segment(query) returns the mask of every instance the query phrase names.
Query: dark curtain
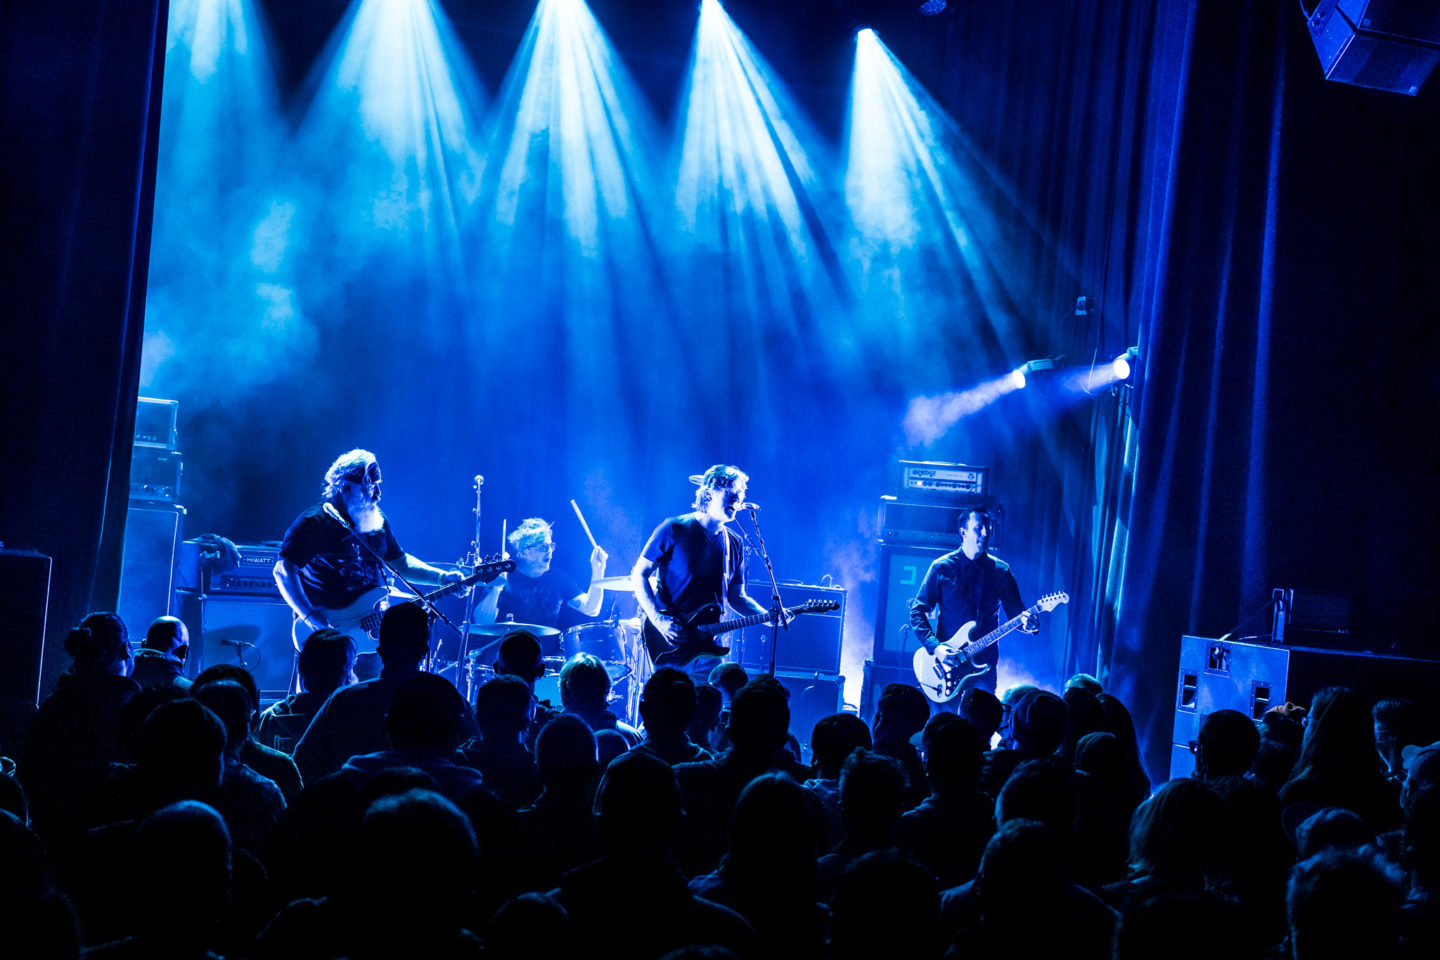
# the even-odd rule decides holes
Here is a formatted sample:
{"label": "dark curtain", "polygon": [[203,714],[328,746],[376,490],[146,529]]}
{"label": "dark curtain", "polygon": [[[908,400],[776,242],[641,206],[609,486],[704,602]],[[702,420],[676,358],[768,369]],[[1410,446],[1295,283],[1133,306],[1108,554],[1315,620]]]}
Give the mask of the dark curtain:
{"label": "dark curtain", "polygon": [[[0,390],[5,398],[4,469],[0,473],[0,538],[8,547],[35,549],[53,559],[45,664],[46,686],[69,661],[59,646],[67,630],[92,609],[113,608],[116,599],[142,332],[166,9],[165,0],[19,0],[0,9],[0,69],[3,73],[3,169],[4,320],[0,327]],[[5,645],[36,643],[40,638],[5,635]]]}

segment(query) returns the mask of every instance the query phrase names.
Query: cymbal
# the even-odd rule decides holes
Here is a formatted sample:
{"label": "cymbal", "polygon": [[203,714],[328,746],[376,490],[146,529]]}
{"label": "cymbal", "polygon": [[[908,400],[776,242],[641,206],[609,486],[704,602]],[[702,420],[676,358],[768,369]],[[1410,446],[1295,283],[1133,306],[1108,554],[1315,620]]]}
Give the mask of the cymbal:
{"label": "cymbal", "polygon": [[630,575],[623,575],[596,579],[591,581],[591,586],[607,590],[624,591],[630,591],[632,588],[632,581]]}
{"label": "cymbal", "polygon": [[503,637],[515,632],[522,631],[531,633],[538,638],[558,636],[561,631],[557,628],[543,625],[513,622],[494,622],[496,623],[471,624],[468,632],[472,635],[495,637]]}

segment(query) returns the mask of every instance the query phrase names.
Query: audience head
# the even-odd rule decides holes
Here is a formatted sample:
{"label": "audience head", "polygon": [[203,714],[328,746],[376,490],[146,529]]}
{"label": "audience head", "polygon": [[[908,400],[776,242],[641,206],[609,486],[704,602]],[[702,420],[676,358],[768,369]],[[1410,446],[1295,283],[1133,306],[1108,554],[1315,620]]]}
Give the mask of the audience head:
{"label": "audience head", "polygon": [[232,848],[230,832],[222,816],[212,807],[196,800],[184,800],[165,807],[149,815],[136,827],[135,848],[145,853],[137,859],[140,889],[163,895],[163,911],[157,903],[151,909],[138,911],[138,919],[154,934],[193,946],[213,940],[230,899],[232,872]]}
{"label": "audience head", "polygon": [[1062,691],[1066,693],[1073,689],[1082,689],[1093,696],[1097,697],[1103,692],[1103,686],[1096,677],[1086,673],[1077,673],[1067,680]]}
{"label": "audience head", "polygon": [[680,795],[673,771],[669,764],[648,751],[630,751],[617,758],[606,767],[596,794],[595,807],[604,834],[613,852],[663,854],[677,837],[683,817]]}
{"label": "audience head", "polygon": [[183,698],[169,701],[154,708],[144,721],[140,732],[137,756],[138,770],[161,798],[169,800],[206,796],[220,785],[228,736],[226,725],[217,715],[195,698]]}
{"label": "audience head", "polygon": [[1185,880],[1210,875],[1219,853],[1214,832],[1224,824],[1224,808],[1219,796],[1208,784],[1198,780],[1182,778],[1168,781],[1137,809],[1132,820],[1130,838],[1130,866],[1133,875],[1172,880]]}
{"label": "audience head", "polygon": [[408,934],[414,931],[418,917],[453,930],[461,924],[461,911],[478,882],[479,854],[475,832],[468,818],[450,800],[429,789],[413,789],[400,794],[381,797],[370,804],[356,832],[352,893],[367,920],[380,919],[382,928],[403,924]]}
{"label": "audience head", "polygon": [[718,688],[706,683],[695,688],[696,696],[696,710],[689,726],[691,739],[701,746],[706,746],[710,734],[718,725],[723,707],[723,694]]}
{"label": "audience head", "polygon": [[258,721],[260,710],[260,695],[257,683],[249,670],[237,664],[221,663],[208,667],[195,677],[194,683],[196,687],[222,680],[236,682],[246,691],[250,698],[251,714],[249,725],[252,729]]}
{"label": "audience head", "polygon": [[558,900],[546,893],[528,892],[512,898],[498,909],[492,919],[485,941],[485,957],[503,960],[529,960],[536,956],[536,932],[542,930],[546,947],[554,957],[574,956],[569,914]]}
{"label": "audience head", "polygon": [[324,697],[345,683],[353,669],[356,656],[356,644],[351,637],[332,628],[324,628],[311,633],[304,642],[297,658],[297,667],[304,691]]}
{"label": "audience head", "polygon": [[586,785],[600,771],[595,734],[584,721],[574,716],[560,715],[545,725],[535,742],[536,765],[542,783],[547,790]]}
{"label": "audience head", "polygon": [[854,714],[836,713],[822,718],[814,725],[810,742],[818,776],[824,779],[838,779],[844,762],[855,749],[872,747],[870,728]]}
{"label": "audience head", "polygon": [[1065,702],[1058,696],[1048,691],[1036,689],[1023,697],[1014,705],[1012,715],[1012,736],[1016,748],[1032,757],[1047,757],[1055,753],[1065,739],[1066,711]]}
{"label": "audience head", "polygon": [[1061,755],[1068,760],[1072,760],[1078,742],[1089,733],[1103,730],[1105,726],[1105,716],[1094,693],[1083,686],[1076,685],[1066,689],[1062,698],[1066,713],[1065,730]]}
{"label": "audience head", "polygon": [[66,636],[65,649],[72,659],[73,672],[80,675],[128,675],[132,662],[126,626],[118,615],[108,612],[96,612],[85,617],[81,624]]}
{"label": "audience head", "polygon": [[530,631],[518,630],[506,635],[500,644],[494,669],[497,674],[518,677],[532,687],[535,681],[546,673],[541,643]]}
{"label": "audience head", "polygon": [[709,684],[721,691],[725,703],[730,702],[739,689],[749,682],[748,674],[740,664],[732,662],[722,662],[713,668],[707,678]]}
{"label": "audience head", "polygon": [[386,729],[393,750],[446,754],[452,753],[463,739],[466,726],[462,700],[448,680],[436,674],[419,673],[402,681],[396,688],[386,715]]}
{"label": "audience head", "polygon": [[735,751],[754,755],[771,755],[785,744],[790,721],[788,693],[780,682],[773,677],[762,676],[747,683],[735,694],[731,707],[731,718],[727,729]]}
{"label": "audience head", "polygon": [[839,801],[842,821],[847,834],[873,836],[885,834],[906,809],[906,776],[900,764],[890,756],[861,748],[853,751],[842,767],[839,788]]}
{"label": "audience head", "polygon": [[697,697],[694,682],[684,671],[663,666],[656,669],[644,686],[639,707],[640,715],[650,736],[673,736],[682,734],[692,720],[697,708]]}
{"label": "audience head", "polygon": [[569,659],[561,669],[559,677],[559,691],[563,707],[567,710],[605,710],[611,683],[608,673],[603,663],[594,654],[580,653]]}
{"label": "audience head", "polygon": [[1316,776],[1328,779],[1359,777],[1374,771],[1375,748],[1371,712],[1363,698],[1343,687],[1328,687],[1317,692],[1312,701],[1292,779],[1304,776]]}
{"label": "audience head", "polygon": [[494,742],[518,742],[528,727],[533,715],[534,703],[529,683],[515,675],[500,674],[478,688],[475,695],[474,709],[476,723],[484,740]]}
{"label": "audience head", "polygon": [[381,619],[377,651],[384,667],[391,671],[406,671],[417,669],[421,660],[429,653],[430,621],[428,612],[417,603],[407,602],[393,605],[384,612]]}
{"label": "audience head", "polygon": [[1230,709],[1222,709],[1209,714],[1200,725],[1196,750],[1196,778],[1204,780],[1213,780],[1225,777],[1243,775],[1250,769],[1260,744],[1260,734],[1256,725],[1246,714]]}
{"label": "audience head", "polygon": [[975,687],[965,691],[961,696],[958,711],[959,715],[973,724],[985,738],[987,746],[1000,727],[1005,711],[1001,701],[991,692],[983,688]]}
{"label": "audience head", "polygon": [[917,686],[906,683],[890,683],[883,687],[877,702],[874,720],[874,740],[897,743],[907,741],[922,730],[930,715],[929,701]]}
{"label": "audience head", "polygon": [[1375,832],[1364,818],[1350,810],[1338,807],[1326,807],[1315,812],[1299,823],[1294,832],[1294,842],[1297,860],[1305,860],[1329,849],[1348,850],[1358,850],[1375,840]]}
{"label": "audience head", "polygon": [[161,616],[152,621],[146,633],[142,648],[172,654],[183,661],[188,653],[189,639],[187,626],[179,618],[171,616]]}
{"label": "audience head", "polygon": [[1348,960],[1355,957],[1380,958],[1397,955],[1399,945],[1397,937],[1403,893],[1398,882],[1373,859],[1353,851],[1327,850],[1296,865],[1292,873],[1286,895],[1286,912],[1293,960]]}
{"label": "audience head", "polygon": [[848,866],[837,884],[831,904],[832,917],[829,936],[830,955],[837,960],[870,960],[881,956],[922,958],[937,956],[942,945],[939,941],[940,890],[931,871],[907,855],[895,850],[884,850],[865,854]]}
{"label": "audience head", "polygon": [[1057,903],[1069,881],[1068,836],[1043,822],[1022,818],[1002,822],[986,845],[974,886],[982,901],[987,914],[998,912],[1014,916],[1033,910],[1036,903]]}
{"label": "audience head", "polygon": [[816,895],[817,824],[812,816],[810,803],[804,788],[785,774],[773,773],[754,778],[742,791],[732,814],[728,849],[720,870],[735,883],[751,890],[760,886],[778,896],[814,901]]}
{"label": "audience head", "polygon": [[939,713],[927,724],[922,736],[922,748],[926,773],[932,792],[942,796],[973,790],[983,766],[987,742],[980,730],[967,720],[953,714]]}
{"label": "audience head", "polygon": [[1068,765],[1056,758],[1036,758],[1021,763],[1002,787],[996,799],[996,821],[1002,824],[1019,818],[1045,823],[1063,837],[1069,837],[1075,828],[1078,806],[1075,776]]}
{"label": "audience head", "polygon": [[1420,711],[1416,704],[1408,699],[1391,698],[1378,701],[1372,709],[1373,734],[1377,750],[1391,775],[1400,775],[1403,770],[1402,749],[1408,745],[1428,742],[1422,731],[1422,719]]}
{"label": "audience head", "polygon": [[216,714],[223,722],[226,732],[226,753],[236,758],[249,735],[253,713],[252,702],[248,693],[242,685],[232,680],[215,680],[204,683],[195,683],[191,695]]}

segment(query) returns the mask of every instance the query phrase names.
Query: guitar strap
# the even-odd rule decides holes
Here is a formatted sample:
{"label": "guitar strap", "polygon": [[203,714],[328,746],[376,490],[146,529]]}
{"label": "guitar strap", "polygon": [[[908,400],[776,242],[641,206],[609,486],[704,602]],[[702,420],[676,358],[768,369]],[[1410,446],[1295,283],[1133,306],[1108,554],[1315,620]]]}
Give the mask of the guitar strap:
{"label": "guitar strap", "polygon": [[720,600],[722,610],[728,607],[728,592],[732,573],[731,562],[731,550],[730,543],[731,537],[729,532],[722,524],[721,531],[722,539],[723,561],[722,566],[723,576]]}

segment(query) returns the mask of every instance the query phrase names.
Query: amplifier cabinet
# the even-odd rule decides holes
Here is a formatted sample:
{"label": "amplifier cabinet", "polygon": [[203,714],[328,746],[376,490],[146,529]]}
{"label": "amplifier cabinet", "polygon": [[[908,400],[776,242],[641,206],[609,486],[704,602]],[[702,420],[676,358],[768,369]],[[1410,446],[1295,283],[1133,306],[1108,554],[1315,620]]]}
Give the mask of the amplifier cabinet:
{"label": "amplifier cabinet", "polygon": [[295,652],[291,632],[293,618],[290,608],[283,602],[260,597],[203,595],[183,591],[180,595],[181,615],[191,632],[190,670],[192,676],[210,666],[220,663],[240,665],[250,671],[260,690],[262,701],[282,698],[290,692],[294,680]]}
{"label": "amplifier cabinet", "polygon": [[[779,586],[782,604],[787,607],[799,605],[811,600],[831,601],[840,604],[837,610],[803,614],[794,618],[787,628],[779,631],[779,649],[776,658],[776,670],[807,671],[835,675],[839,673],[842,647],[846,597],[846,589],[787,582],[781,582]],[[769,670],[773,630],[769,625],[746,629],[737,660],[751,673]],[[772,587],[768,581],[748,581],[746,593],[763,606],[770,606]]]}
{"label": "amplifier cabinet", "polygon": [[815,725],[821,718],[841,711],[843,707],[843,694],[845,677],[837,674],[807,671],[777,670],[775,676],[789,692],[790,731],[801,745],[805,762],[810,762],[809,741]]}

